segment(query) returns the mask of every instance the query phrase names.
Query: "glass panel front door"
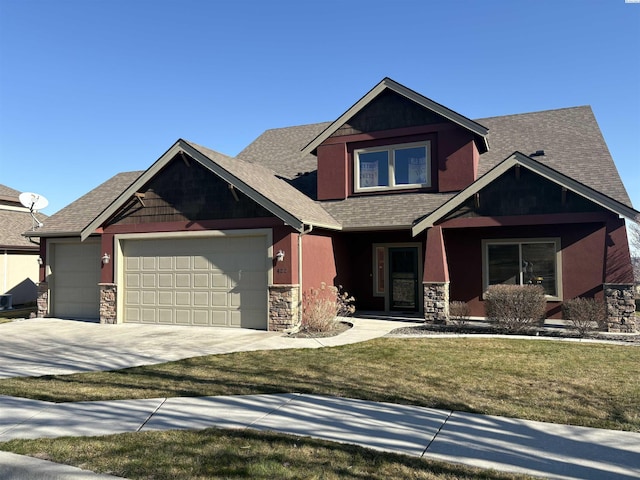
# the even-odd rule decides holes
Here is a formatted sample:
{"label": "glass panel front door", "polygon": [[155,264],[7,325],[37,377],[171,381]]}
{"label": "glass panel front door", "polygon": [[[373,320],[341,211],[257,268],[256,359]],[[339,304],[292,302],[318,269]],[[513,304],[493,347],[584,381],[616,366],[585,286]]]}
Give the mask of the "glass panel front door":
{"label": "glass panel front door", "polygon": [[390,310],[414,311],[418,311],[418,252],[416,247],[403,247],[401,248],[389,248],[388,252],[389,256],[389,265],[391,293],[390,298]]}

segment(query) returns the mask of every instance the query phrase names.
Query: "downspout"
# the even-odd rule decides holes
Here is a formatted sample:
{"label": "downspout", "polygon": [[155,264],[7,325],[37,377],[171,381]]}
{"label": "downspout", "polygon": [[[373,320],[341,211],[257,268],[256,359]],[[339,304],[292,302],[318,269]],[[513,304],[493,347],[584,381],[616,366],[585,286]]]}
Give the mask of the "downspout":
{"label": "downspout", "polygon": [[313,230],[313,226],[309,224],[308,230],[304,230],[304,224],[301,231],[298,236],[298,278],[300,287],[299,288],[298,309],[299,325],[302,321],[302,275],[303,270],[302,261],[302,237],[309,233]]}
{"label": "downspout", "polygon": [[6,248],[4,251],[4,265],[3,284],[2,293],[6,293],[7,289],[7,285],[8,267],[8,252]]}

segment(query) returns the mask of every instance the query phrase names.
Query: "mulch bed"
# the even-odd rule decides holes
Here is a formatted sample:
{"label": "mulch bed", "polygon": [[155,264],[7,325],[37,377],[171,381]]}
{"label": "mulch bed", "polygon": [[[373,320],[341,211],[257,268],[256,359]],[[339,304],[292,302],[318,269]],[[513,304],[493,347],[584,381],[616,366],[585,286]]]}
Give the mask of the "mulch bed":
{"label": "mulch bed", "polygon": [[348,322],[340,321],[342,322],[337,322],[332,330],[324,332],[319,332],[303,330],[294,333],[288,334],[289,337],[296,338],[323,338],[335,336],[340,334],[350,329],[354,325]]}
{"label": "mulch bed", "polygon": [[640,345],[640,334],[611,333],[601,332],[593,332],[584,337],[579,335],[575,330],[559,327],[548,327],[526,332],[521,332],[514,334],[502,332],[489,325],[483,324],[469,324],[460,326],[454,325],[438,325],[425,323],[424,325],[409,327],[400,327],[390,332],[389,335],[398,336],[405,336],[451,334],[496,334],[533,336],[554,338],[603,340],[628,343]]}

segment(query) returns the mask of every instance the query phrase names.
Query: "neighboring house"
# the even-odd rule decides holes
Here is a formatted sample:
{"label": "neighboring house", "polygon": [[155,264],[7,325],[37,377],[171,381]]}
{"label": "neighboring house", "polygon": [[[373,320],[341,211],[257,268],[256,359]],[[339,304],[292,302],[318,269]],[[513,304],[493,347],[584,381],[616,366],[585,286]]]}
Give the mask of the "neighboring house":
{"label": "neighboring house", "polygon": [[542,284],[548,297],[547,316],[560,317],[563,300],[580,296],[608,298],[611,330],[635,330],[633,315],[626,312],[634,281],[624,220],[637,217],[589,106],[472,120],[386,78],[333,122],[267,130],[234,159],[181,139],[145,171],[119,174],[51,217],[35,235],[41,237],[47,275],[40,278],[40,315],[100,318],[102,322],[130,322],[195,325],[218,325],[280,330],[299,324],[301,292],[321,284],[342,285],[355,297],[359,310],[423,314],[428,320],[445,321],[450,300],[467,301],[474,316],[484,316],[483,294],[489,285],[499,283]]}
{"label": "neighboring house", "polygon": [[[33,227],[33,221],[29,209],[21,205],[19,198],[19,191],[0,184],[0,295],[10,295],[13,306],[35,302],[37,297],[37,283],[39,279],[39,266],[38,261],[40,249],[38,239],[29,239],[21,234]],[[4,303],[9,301],[5,296],[0,305],[1,309]],[[45,218],[40,213],[40,218]]]}

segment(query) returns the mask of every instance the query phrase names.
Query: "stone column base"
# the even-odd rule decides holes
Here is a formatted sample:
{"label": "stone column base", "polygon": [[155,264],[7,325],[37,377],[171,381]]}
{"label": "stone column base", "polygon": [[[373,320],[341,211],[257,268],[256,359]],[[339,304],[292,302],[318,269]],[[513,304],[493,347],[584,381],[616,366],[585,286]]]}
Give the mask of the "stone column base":
{"label": "stone column base", "polygon": [[49,287],[48,282],[40,282],[37,287],[37,318],[44,318],[49,316]]}
{"label": "stone column base", "polygon": [[101,324],[117,324],[117,319],[116,315],[117,307],[117,285],[113,283],[100,283],[99,286],[100,298],[99,311]]}
{"label": "stone column base", "polygon": [[606,308],[608,328],[608,332],[613,332],[636,333],[640,331],[640,322],[635,315],[635,304],[633,288],[633,284],[604,284],[604,297]]}
{"label": "stone column base", "polygon": [[428,283],[423,283],[424,297],[424,311],[425,321],[437,324],[445,324],[449,319],[449,282],[445,282],[441,283],[437,282],[432,282]]}
{"label": "stone column base", "polygon": [[300,327],[300,289],[299,285],[273,285],[269,287],[269,313],[268,331],[277,331],[294,330]]}

